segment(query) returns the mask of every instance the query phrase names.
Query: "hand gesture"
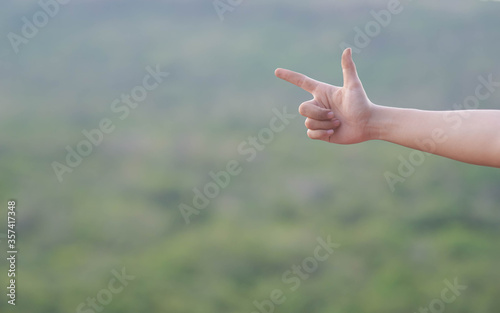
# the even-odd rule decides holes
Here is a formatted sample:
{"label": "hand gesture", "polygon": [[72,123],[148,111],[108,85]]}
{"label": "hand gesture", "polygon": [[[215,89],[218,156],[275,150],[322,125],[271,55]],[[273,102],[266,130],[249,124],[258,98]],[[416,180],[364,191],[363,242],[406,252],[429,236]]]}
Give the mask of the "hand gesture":
{"label": "hand gesture", "polygon": [[309,101],[302,103],[299,108],[300,114],[307,117],[305,124],[308,129],[307,133],[310,138],[340,144],[352,144],[370,140],[370,131],[369,122],[375,105],[369,100],[358,76],[355,65],[352,58],[352,51],[350,48],[345,50],[342,56],[342,64],[344,83],[344,87],[339,87],[317,81],[299,73],[284,69],[277,69],[275,73],[276,76],[293,84],[305,90],[313,95],[313,99]]}

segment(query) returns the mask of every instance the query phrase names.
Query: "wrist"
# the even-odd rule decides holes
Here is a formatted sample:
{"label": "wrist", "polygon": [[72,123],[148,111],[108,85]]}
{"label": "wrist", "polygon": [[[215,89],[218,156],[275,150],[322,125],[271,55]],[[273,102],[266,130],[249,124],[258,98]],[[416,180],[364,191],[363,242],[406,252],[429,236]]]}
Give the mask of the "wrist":
{"label": "wrist", "polygon": [[391,127],[392,123],[391,112],[393,108],[377,105],[372,103],[370,117],[367,124],[366,129],[367,140],[387,140]]}

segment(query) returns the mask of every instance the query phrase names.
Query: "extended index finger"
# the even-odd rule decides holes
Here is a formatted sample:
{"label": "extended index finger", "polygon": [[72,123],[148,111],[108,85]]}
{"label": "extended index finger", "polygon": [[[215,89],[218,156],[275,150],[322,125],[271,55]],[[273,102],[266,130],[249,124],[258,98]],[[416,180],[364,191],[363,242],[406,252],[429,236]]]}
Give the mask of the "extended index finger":
{"label": "extended index finger", "polygon": [[319,82],[306,76],[306,75],[285,69],[278,68],[275,72],[275,75],[279,78],[289,82],[301,88],[310,93],[313,93],[319,84]]}

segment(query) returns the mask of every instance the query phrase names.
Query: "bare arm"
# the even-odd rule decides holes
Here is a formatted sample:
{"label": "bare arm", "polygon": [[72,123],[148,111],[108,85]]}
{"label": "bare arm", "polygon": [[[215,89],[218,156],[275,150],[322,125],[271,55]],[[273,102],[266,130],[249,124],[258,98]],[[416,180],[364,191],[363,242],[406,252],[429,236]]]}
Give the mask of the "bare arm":
{"label": "bare arm", "polygon": [[299,112],[306,117],[306,124],[309,138],[340,144],[352,144],[372,140],[382,140],[468,163],[500,168],[500,110],[435,111],[426,111],[386,107],[373,104],[368,98],[357,73],[351,50],[347,48],[342,57],[342,64],[344,79],[344,87],[338,87],[316,81],[304,75],[287,70],[277,69],[276,76],[296,85],[311,93],[315,98],[300,105]]}
{"label": "bare arm", "polygon": [[474,164],[500,168],[500,111],[494,110],[446,111],[426,111],[381,107],[377,107],[372,120],[372,139],[379,139],[464,162]]}

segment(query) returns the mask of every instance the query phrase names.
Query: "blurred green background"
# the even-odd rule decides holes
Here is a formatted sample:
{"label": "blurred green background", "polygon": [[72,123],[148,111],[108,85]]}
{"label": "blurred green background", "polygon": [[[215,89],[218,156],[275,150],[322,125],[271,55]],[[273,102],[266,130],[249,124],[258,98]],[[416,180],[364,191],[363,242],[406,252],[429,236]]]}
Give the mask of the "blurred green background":
{"label": "blurred green background", "polygon": [[[275,67],[289,68],[327,82],[341,86],[340,43],[353,43],[355,27],[364,28],[373,18],[369,11],[385,9],[389,1],[244,1],[219,17],[211,0],[119,1],[70,1],[15,53],[7,37],[10,31],[20,35],[24,17],[30,19],[42,9],[36,1],[4,0],[0,13],[2,38],[0,52],[0,234],[1,312],[51,313],[64,312],[259,312],[253,303],[266,301],[274,289],[282,290],[287,301],[274,307],[273,312],[386,313],[415,312],[441,297],[445,278],[469,287],[446,308],[446,312],[497,312],[500,307],[500,170],[462,164],[431,155],[392,193],[383,175],[386,171],[397,173],[400,155],[407,160],[411,150],[380,141],[351,146],[339,146],[308,140],[302,118],[297,115],[250,163],[237,147],[269,125],[276,109],[295,113],[300,103],[310,99],[310,94],[273,77]],[[355,57],[360,75],[371,101],[382,105],[448,111],[474,93],[480,75],[500,80],[500,3],[492,1],[420,1],[402,1],[403,11]],[[51,163],[65,163],[66,146],[75,147],[84,137],[81,131],[96,128],[102,118],[111,118],[116,129],[59,183]],[[193,188],[201,189],[212,180],[208,172],[223,170],[231,159],[239,162],[242,170],[187,226],[178,206],[182,203],[192,206]],[[112,101],[141,84],[147,68],[158,66],[170,75],[122,120],[110,109]],[[17,200],[17,306],[7,305],[7,264],[6,260],[7,200]],[[319,235],[341,245],[293,292],[281,275],[313,254]],[[135,277],[106,304],[94,309],[84,303],[101,292],[122,268]],[[480,103],[480,108],[499,109],[500,91]]]}

